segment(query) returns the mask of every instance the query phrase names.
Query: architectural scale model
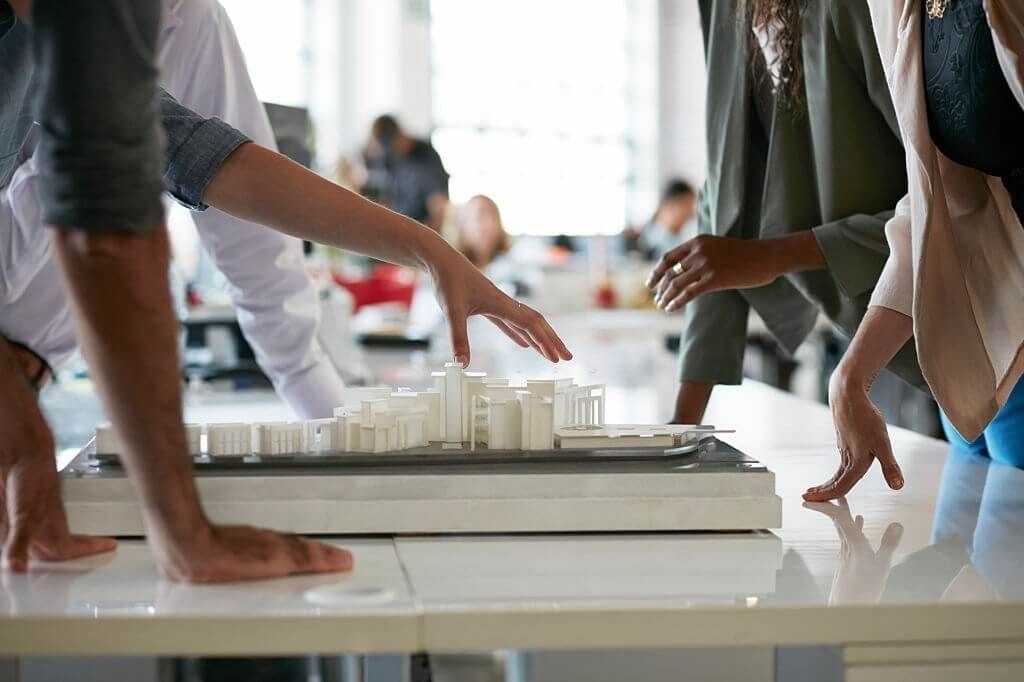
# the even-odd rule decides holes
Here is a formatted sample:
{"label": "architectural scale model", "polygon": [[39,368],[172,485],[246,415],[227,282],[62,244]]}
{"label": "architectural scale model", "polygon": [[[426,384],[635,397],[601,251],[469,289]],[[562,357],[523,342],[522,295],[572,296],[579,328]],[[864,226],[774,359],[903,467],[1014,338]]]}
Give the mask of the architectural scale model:
{"label": "architectural scale model", "polygon": [[[433,387],[423,391],[388,387],[352,388],[345,390],[344,404],[336,408],[334,418],[297,422],[209,424],[186,425],[190,454],[218,457],[301,455],[359,453],[392,453],[437,446],[448,454],[471,453],[480,450],[522,452],[527,451],[666,448],[679,447],[699,432],[693,427],[633,425],[609,425],[605,423],[605,385],[578,385],[571,379],[528,380],[517,384],[506,378],[488,378],[487,373],[465,371],[462,365],[449,362],[443,371],[432,373]],[[120,454],[121,446],[111,426],[100,426],[96,434],[96,453],[106,455]],[[206,448],[200,446],[204,429]]]}
{"label": "architectural scale model", "polygon": [[[204,511],[217,523],[255,525],[302,533],[350,535],[359,534],[736,531],[776,528],[781,522],[781,501],[775,491],[774,475],[762,464],[711,435],[710,427],[606,424],[603,385],[579,385],[569,379],[515,381],[493,378],[450,363],[421,391],[383,387],[349,389],[332,417],[302,422],[189,424],[185,429]],[[61,471],[64,502],[73,532],[139,537],[145,530],[135,491],[118,455],[122,447],[111,427],[99,427],[95,440]]]}

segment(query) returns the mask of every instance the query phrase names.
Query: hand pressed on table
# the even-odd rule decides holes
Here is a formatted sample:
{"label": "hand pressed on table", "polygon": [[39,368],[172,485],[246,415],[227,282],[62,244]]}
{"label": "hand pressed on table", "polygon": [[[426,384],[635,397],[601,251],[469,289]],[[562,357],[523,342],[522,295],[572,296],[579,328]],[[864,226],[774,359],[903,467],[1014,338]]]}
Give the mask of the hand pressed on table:
{"label": "hand pressed on table", "polygon": [[844,378],[838,369],[830,382],[829,399],[837,435],[837,444],[841,461],[836,473],[825,483],[809,488],[803,495],[804,499],[811,502],[820,502],[832,500],[845,496],[863,477],[877,458],[885,479],[890,488],[897,491],[904,486],[903,474],[894,456],[885,421],[869,396],[870,385]]}
{"label": "hand pressed on table", "polygon": [[870,389],[877,375],[911,337],[913,330],[911,317],[881,306],[870,306],[850,346],[830,379],[829,400],[836,430],[840,464],[835,474],[825,483],[809,488],[803,496],[805,500],[815,502],[832,500],[846,495],[869,470],[874,460],[878,460],[887,483],[892,490],[900,490],[904,485],[903,474],[895,458],[884,419],[870,399]]}
{"label": "hand pressed on table", "polygon": [[5,569],[17,572],[27,571],[30,560],[60,561],[111,551],[117,546],[113,539],[75,535],[70,532],[60,493],[60,488],[54,456],[55,450],[53,438],[35,400],[35,396],[18,359],[7,342],[0,337],[0,402],[4,407],[0,412],[0,503],[0,542],[3,546],[2,564]]}
{"label": "hand pressed on table", "polygon": [[351,571],[353,567],[353,556],[346,550],[295,535],[246,526],[219,526],[202,523],[186,546],[188,551],[181,555],[167,554],[158,546],[154,547],[162,573],[171,581],[204,584],[283,577],[301,574]]}

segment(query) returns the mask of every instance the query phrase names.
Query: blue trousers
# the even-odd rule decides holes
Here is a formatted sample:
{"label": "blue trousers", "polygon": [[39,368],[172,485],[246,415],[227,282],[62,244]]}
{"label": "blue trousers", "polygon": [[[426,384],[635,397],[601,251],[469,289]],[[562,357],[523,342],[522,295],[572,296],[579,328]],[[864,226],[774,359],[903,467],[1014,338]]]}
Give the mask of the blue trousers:
{"label": "blue trousers", "polygon": [[951,443],[975,453],[987,456],[994,461],[1024,469],[1024,379],[1016,385],[1003,408],[988,426],[979,438],[969,443],[959,434],[943,413],[942,422],[946,436]]}

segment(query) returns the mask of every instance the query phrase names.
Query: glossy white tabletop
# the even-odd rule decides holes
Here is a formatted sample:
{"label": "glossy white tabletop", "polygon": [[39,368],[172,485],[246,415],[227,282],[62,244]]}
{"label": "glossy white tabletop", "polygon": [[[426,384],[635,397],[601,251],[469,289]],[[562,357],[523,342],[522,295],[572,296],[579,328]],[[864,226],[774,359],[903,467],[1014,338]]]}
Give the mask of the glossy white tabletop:
{"label": "glossy white tabletop", "polygon": [[[832,423],[826,408],[754,383],[716,391],[707,421],[740,430],[728,440],[770,465],[784,501],[783,528],[775,533],[436,537],[336,541],[355,550],[355,574],[208,587],[171,586],[158,578],[143,544],[124,543],[109,561],[35,567],[29,576],[4,576],[0,610],[0,655],[43,653],[148,654],[262,654],[315,652],[641,647],[927,641],[1023,640],[1024,632],[1024,472],[958,452],[951,454],[946,444],[894,428],[891,435],[908,484],[901,492],[888,491],[875,468],[850,496],[847,505],[804,506],[799,495],[806,486],[828,479],[835,466]],[[662,420],[673,393],[673,360],[641,315],[613,318],[595,333],[592,318],[559,325],[581,359],[560,369],[561,375],[597,376],[609,384],[609,418],[621,421]],[[478,343],[473,363],[498,375],[514,367],[531,374],[546,370],[527,354]],[[388,362],[402,356],[386,354],[374,359],[383,382],[408,383],[434,361],[429,356]]]}

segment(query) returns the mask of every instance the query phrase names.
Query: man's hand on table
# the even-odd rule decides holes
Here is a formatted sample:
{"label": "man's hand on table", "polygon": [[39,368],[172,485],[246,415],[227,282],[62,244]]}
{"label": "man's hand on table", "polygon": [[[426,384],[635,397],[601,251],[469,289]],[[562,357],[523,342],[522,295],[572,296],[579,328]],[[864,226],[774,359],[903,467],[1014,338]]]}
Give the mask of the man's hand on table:
{"label": "man's hand on table", "polygon": [[204,583],[217,583],[282,577],[299,574],[351,571],[353,567],[353,557],[349,551],[298,536],[250,527],[203,524],[186,546],[169,547],[150,540],[165,577],[175,582]]}
{"label": "man's hand on table", "polygon": [[18,359],[7,342],[0,338],[0,404],[5,405],[0,413],[0,539],[3,543],[3,567],[15,572],[26,572],[30,560],[61,561],[111,551],[117,546],[113,539],[75,535],[70,532],[60,493],[60,486],[56,469],[54,441]]}

